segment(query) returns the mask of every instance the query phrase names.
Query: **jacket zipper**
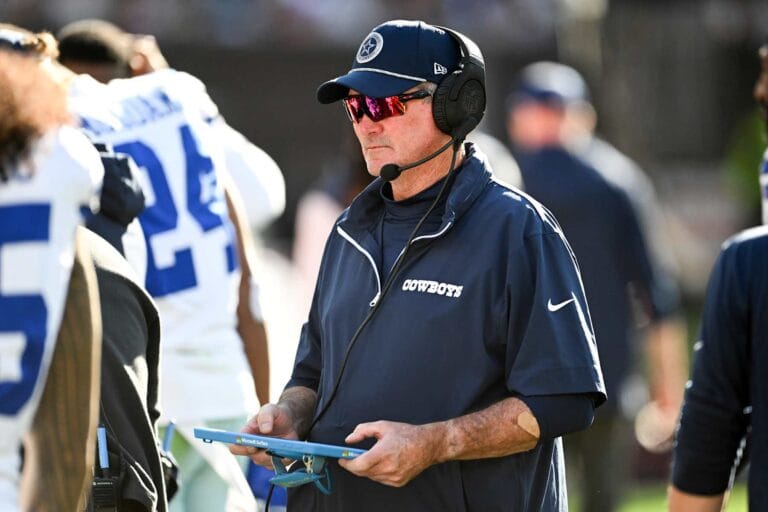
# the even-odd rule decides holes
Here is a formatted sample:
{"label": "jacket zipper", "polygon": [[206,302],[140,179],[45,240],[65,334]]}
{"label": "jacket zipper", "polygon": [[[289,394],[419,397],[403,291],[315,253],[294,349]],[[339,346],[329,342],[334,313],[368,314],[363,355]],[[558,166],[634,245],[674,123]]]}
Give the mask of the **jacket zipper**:
{"label": "jacket zipper", "polygon": [[381,279],[373,257],[348,234],[339,226],[337,226],[337,232],[360,252],[364,255],[371,265],[376,279],[377,287],[377,293],[369,303],[369,307],[374,307],[380,298],[381,290]]}
{"label": "jacket zipper", "polygon": [[[431,238],[436,238],[442,235],[451,227],[453,222],[451,221],[446,224],[441,230],[435,233],[419,236],[413,239],[410,245],[412,245],[419,240]],[[390,269],[390,272],[395,267],[405,251],[405,246],[400,252],[397,257]]]}
{"label": "jacket zipper", "polygon": [[[364,255],[370,264],[373,270],[377,285],[377,294],[369,301],[369,307],[375,307],[381,296],[381,279],[373,257],[348,234],[339,226],[337,226],[337,232],[355,248]],[[442,235],[452,226],[452,222],[449,222],[439,231],[435,233],[417,237],[412,240],[410,245],[412,245],[416,242],[423,239],[436,238]],[[392,266],[393,269],[405,252],[405,246],[399,254]]]}

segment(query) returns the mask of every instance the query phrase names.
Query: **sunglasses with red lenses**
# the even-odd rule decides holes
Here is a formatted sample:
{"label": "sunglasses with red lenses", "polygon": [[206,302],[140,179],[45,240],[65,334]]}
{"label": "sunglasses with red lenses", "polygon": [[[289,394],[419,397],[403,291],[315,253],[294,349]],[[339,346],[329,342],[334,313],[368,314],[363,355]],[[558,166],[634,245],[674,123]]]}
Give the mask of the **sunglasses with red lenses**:
{"label": "sunglasses with red lenses", "polygon": [[345,110],[349,118],[352,122],[357,123],[362,119],[363,115],[367,115],[372,121],[377,122],[390,117],[403,115],[406,110],[406,102],[412,100],[425,98],[431,95],[429,91],[425,90],[419,90],[414,92],[379,98],[375,98],[363,95],[355,95],[349,96],[343,99]]}

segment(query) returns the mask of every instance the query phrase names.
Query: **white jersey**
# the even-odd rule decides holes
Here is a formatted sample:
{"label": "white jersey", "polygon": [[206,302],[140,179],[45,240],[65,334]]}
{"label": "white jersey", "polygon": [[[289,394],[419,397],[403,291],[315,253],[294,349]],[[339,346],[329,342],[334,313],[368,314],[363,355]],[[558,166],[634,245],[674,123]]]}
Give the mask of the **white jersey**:
{"label": "white jersey", "polygon": [[79,76],[71,86],[70,107],[78,118],[84,131],[92,140],[111,144],[115,151],[130,154],[137,164],[147,207],[139,217],[147,247],[146,288],[155,299],[160,315],[162,332],[161,405],[165,421],[174,417],[181,424],[203,419],[240,417],[257,408],[253,381],[236,328],[236,310],[240,275],[234,229],[229,217],[221,180],[226,161],[218,131],[210,125],[218,116],[218,111],[199,80],[185,73],[169,69],[130,79],[113,81],[104,86],[87,76]]}
{"label": "white jersey", "polygon": [[81,206],[97,206],[97,190],[104,172],[97,151],[81,133],[71,127],[63,127],[44,135],[33,147],[31,157],[20,166],[19,172],[7,182],[0,182],[0,510],[13,511],[18,509],[19,447],[22,437],[30,428],[46,379],[66,300],[66,294],[74,257],[75,228],[82,223]]}

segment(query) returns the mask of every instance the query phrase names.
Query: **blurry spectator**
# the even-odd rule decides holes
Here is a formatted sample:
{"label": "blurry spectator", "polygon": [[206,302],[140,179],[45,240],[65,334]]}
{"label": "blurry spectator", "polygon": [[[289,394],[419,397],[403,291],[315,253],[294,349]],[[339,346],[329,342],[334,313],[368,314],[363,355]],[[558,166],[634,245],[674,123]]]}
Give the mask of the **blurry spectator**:
{"label": "blurry spectator", "polygon": [[[659,431],[654,433],[658,443],[671,437],[681,397],[685,368],[685,339],[677,323],[668,324],[667,319],[675,313],[678,303],[676,291],[668,280],[660,278],[661,269],[649,249],[640,218],[631,199],[632,174],[622,177],[623,170],[609,165],[609,160],[591,163],[573,152],[574,137],[591,133],[574,129],[570,116],[572,104],[586,101],[586,89],[582,79],[574,70],[554,63],[534,63],[523,70],[509,101],[508,130],[522,173],[525,190],[551,210],[559,220],[579,262],[609,396],[605,406],[597,412],[592,428],[565,438],[567,456],[581,463],[583,511],[598,512],[615,510],[621,493],[631,431],[620,410],[621,391],[632,366],[632,340],[638,334],[633,324],[633,314],[638,309],[644,320],[651,323],[646,345],[650,385]],[[620,188],[616,181],[625,181]],[[648,229],[660,229],[655,224]]]}
{"label": "blurry spectator", "polygon": [[588,87],[582,76],[574,69],[558,63],[547,63],[542,66],[549,75],[550,84],[541,86],[560,90],[565,99],[564,104],[566,116],[563,139],[567,147],[590,164],[605,178],[612,184],[620,188],[626,193],[634,208],[650,250],[658,266],[660,283],[666,287],[670,300],[675,300],[677,294],[675,278],[679,270],[677,261],[671,249],[672,245],[663,207],[660,203],[651,180],[638,164],[596,133],[598,119]]}

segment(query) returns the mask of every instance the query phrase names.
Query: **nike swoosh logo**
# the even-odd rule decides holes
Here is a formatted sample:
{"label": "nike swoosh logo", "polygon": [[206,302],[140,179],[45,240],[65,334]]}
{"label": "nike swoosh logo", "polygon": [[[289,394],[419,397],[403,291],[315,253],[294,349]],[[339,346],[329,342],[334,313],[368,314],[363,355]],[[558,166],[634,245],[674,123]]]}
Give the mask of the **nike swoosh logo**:
{"label": "nike swoosh logo", "polygon": [[566,300],[557,304],[553,304],[551,300],[550,298],[547,305],[547,307],[550,312],[556,312],[575,300],[575,298],[571,298],[571,299]]}

